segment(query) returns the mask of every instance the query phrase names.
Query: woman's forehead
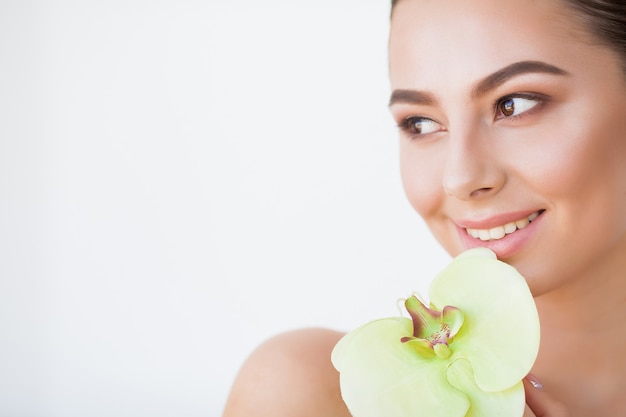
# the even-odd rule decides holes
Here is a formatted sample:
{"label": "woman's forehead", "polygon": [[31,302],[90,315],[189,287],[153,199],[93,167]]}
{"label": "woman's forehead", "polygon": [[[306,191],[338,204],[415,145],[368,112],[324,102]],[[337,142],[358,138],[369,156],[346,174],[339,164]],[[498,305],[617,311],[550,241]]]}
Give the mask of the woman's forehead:
{"label": "woman's forehead", "polygon": [[390,61],[390,73],[392,84],[411,85],[417,80],[443,80],[450,78],[478,79],[513,63],[524,61],[540,61],[549,63],[569,62],[581,44],[574,35],[574,23],[561,12],[562,4],[550,0],[524,2],[488,0],[474,0],[470,2],[459,0],[446,0],[444,8],[438,0],[403,0],[397,4],[392,20],[389,45]]}

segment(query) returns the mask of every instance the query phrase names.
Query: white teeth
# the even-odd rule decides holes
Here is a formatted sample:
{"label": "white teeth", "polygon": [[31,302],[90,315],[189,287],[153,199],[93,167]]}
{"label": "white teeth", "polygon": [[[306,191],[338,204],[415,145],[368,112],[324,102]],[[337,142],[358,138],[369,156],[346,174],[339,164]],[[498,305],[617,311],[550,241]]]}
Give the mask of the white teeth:
{"label": "white teeth", "polygon": [[525,228],[531,222],[539,216],[539,212],[534,212],[526,218],[490,229],[466,229],[468,234],[473,237],[483,241],[496,240],[502,239],[506,235],[515,232],[516,230]]}
{"label": "white teeth", "polygon": [[504,227],[506,235],[512,233],[517,230],[517,227],[515,223],[513,222],[511,223],[507,223]]}
{"label": "white teeth", "polygon": [[488,230],[479,230],[479,237],[481,240],[486,241],[490,239],[490,231]]}
{"label": "white teeth", "polygon": [[524,218],[526,219],[519,220],[515,222],[516,225],[518,229],[522,229],[526,227],[530,222],[529,222],[528,218]]}
{"label": "white teeth", "polygon": [[505,230],[503,226],[501,226],[489,230],[489,232],[491,239],[500,239],[506,235]]}

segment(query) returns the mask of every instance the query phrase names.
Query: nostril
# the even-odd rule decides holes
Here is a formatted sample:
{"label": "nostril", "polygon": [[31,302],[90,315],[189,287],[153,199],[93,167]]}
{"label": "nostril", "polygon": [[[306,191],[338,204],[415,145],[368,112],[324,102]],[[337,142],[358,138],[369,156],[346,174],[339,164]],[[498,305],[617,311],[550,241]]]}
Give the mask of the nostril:
{"label": "nostril", "polygon": [[470,197],[477,197],[481,195],[485,194],[491,191],[494,188],[488,187],[483,187],[485,188],[480,188],[475,190],[470,193]]}
{"label": "nostril", "polygon": [[[462,152],[453,148],[444,166],[442,184],[446,194],[461,200],[484,198],[492,195],[498,193],[499,189],[503,187],[507,178],[506,172],[498,162],[486,156],[480,157],[474,155],[468,155],[469,151]],[[471,149],[473,154],[479,151]]]}

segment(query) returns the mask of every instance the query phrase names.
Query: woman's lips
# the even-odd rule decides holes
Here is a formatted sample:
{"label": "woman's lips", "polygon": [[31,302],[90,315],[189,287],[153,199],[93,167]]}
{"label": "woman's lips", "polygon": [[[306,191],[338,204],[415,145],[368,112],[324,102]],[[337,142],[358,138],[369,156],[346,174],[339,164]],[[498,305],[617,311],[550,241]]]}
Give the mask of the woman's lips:
{"label": "woman's lips", "polygon": [[529,215],[517,220],[513,221],[494,227],[486,229],[472,228],[465,228],[465,229],[469,235],[482,241],[497,240],[501,239],[507,235],[523,229],[538,217],[542,212],[542,210],[531,213],[530,215]]}
{"label": "woman's lips", "polygon": [[499,259],[505,258],[512,255],[520,250],[532,235],[541,218],[541,215],[546,211],[542,209],[529,213],[511,213],[505,214],[482,221],[467,221],[457,225],[463,242],[467,249],[478,247],[487,247],[495,251]]}

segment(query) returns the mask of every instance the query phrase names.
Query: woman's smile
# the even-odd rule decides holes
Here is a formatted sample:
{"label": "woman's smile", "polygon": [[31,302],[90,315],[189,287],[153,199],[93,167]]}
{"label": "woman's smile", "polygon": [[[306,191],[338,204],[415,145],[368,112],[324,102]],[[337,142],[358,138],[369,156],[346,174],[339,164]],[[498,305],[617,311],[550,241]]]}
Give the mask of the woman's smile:
{"label": "woman's smile", "polygon": [[505,223],[506,224],[488,228],[478,228],[481,226],[477,224],[476,228],[472,228],[468,227],[464,228],[468,234],[474,238],[484,241],[499,240],[512,233],[525,228],[544,211],[540,210],[532,213],[517,220]]}
{"label": "woman's smile", "polygon": [[[524,248],[525,245],[532,243],[532,239],[540,226],[541,218],[544,214],[545,210],[541,209],[528,214],[520,214],[520,212],[507,213],[476,221],[467,220],[455,222],[460,238],[465,249],[469,249],[477,247],[486,247],[491,249],[497,254],[500,259],[505,259],[509,258]],[[518,219],[516,220],[504,220],[506,219]]]}

